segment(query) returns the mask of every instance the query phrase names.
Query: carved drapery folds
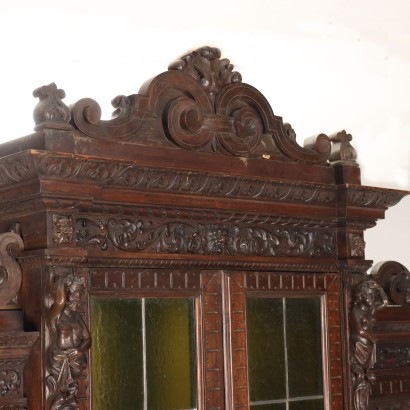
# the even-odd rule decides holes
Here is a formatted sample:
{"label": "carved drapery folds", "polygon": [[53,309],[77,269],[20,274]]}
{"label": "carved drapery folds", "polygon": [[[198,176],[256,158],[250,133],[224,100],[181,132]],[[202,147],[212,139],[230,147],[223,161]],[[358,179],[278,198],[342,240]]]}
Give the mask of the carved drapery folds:
{"label": "carved drapery folds", "polygon": [[48,320],[50,332],[50,344],[48,350],[48,371],[47,384],[49,391],[47,402],[49,410],[73,410],[78,409],[77,395],[79,388],[79,379],[87,365],[87,359],[86,354],[91,344],[91,336],[80,311],[81,298],[85,289],[85,278],[76,274],[69,268],[53,268],[51,276],[50,296],[52,301],[48,311]]}
{"label": "carved drapery folds", "polygon": [[375,312],[387,306],[388,301],[387,296],[381,287],[373,280],[367,279],[356,285],[353,289],[353,308],[350,315],[351,335],[351,367],[353,386],[353,400],[354,410],[367,410],[368,408],[371,385],[374,381],[375,377],[371,370],[373,368],[375,357],[374,358],[375,341],[373,331],[373,327],[375,320]]}
{"label": "carved drapery folds", "polygon": [[13,302],[13,298],[15,298],[19,291],[21,286],[22,274],[20,266],[13,255],[13,250],[21,251],[24,247],[22,239],[18,233],[14,232],[7,232],[0,234],[0,306],[9,304]]}

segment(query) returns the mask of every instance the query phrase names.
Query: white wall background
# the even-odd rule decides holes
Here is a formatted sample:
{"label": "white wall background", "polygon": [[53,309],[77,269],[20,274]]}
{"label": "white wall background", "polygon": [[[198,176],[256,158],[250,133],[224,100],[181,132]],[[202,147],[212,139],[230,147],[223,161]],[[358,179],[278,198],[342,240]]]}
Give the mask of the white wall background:
{"label": "white wall background", "polygon": [[[6,141],[32,132],[33,123],[30,119],[36,102],[31,95],[33,89],[53,81],[67,92],[66,103],[70,104],[83,97],[92,97],[100,103],[108,119],[111,113],[110,100],[117,95],[137,93],[143,82],[166,69],[169,62],[191,49],[204,45],[218,46],[243,77],[243,81],[252,84],[266,96],[276,113],[292,124],[301,144],[304,138],[320,132],[331,133],[344,128],[353,135],[361,166],[363,184],[410,190],[410,0],[208,0],[200,2],[189,0],[158,1],[114,0],[0,0],[0,89],[1,141]],[[394,259],[410,267],[410,197],[387,212],[387,219],[366,233],[367,258],[376,260]]]}

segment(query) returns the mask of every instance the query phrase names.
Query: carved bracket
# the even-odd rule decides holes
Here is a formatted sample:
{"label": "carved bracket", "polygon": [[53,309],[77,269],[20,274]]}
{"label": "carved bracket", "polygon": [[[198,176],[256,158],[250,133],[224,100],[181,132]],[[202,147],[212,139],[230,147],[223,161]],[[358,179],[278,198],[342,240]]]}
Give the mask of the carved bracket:
{"label": "carved bracket", "polygon": [[9,304],[17,295],[21,286],[22,274],[20,266],[13,255],[13,250],[21,251],[24,247],[23,241],[19,234],[14,232],[7,232],[0,235],[0,306]]}

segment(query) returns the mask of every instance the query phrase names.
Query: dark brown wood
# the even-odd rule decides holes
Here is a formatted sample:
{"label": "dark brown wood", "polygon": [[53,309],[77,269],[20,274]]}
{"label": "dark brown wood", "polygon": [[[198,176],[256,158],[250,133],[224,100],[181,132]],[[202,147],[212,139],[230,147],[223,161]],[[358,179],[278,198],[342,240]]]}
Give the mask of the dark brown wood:
{"label": "dark brown wood", "polygon": [[[249,388],[245,301],[247,296],[294,297],[314,296],[320,298],[322,309],[324,400],[326,410],[407,409],[410,394],[409,343],[410,328],[408,319],[409,273],[399,264],[382,265],[370,280],[366,274],[372,262],[366,260],[364,233],[409,192],[362,186],[351,135],[344,130],[329,136],[320,133],[299,146],[293,128],[276,115],[261,92],[245,82],[215,47],[202,47],[178,59],[164,72],[143,85],[138,94],[113,98],[114,118],[102,121],[99,103],[86,97],[69,108],[63,101],[65,92],[52,83],[33,91],[39,102],[34,111],[35,133],[0,146],[0,320],[0,348],[3,354],[0,365],[0,408],[15,409],[80,410],[91,409],[92,384],[89,351],[91,341],[89,306],[91,297],[169,297],[183,295],[197,298],[196,325],[199,409],[249,409]],[[375,288],[388,296],[394,307],[364,303]]]}

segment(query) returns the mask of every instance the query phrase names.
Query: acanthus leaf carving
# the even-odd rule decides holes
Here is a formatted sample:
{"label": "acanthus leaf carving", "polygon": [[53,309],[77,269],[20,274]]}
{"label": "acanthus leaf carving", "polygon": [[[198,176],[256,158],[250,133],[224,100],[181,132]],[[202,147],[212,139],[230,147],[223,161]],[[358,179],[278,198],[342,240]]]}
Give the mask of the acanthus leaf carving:
{"label": "acanthus leaf carving", "polygon": [[169,192],[187,193],[197,195],[205,195],[262,199],[274,201],[327,204],[336,202],[336,190],[334,186],[284,181],[274,181],[218,175],[204,175],[199,173],[180,170],[171,170],[142,167],[129,162],[119,163],[107,162],[102,160],[90,159],[79,156],[50,155],[42,153],[35,157],[35,162],[41,176],[69,179],[88,180],[115,186],[124,186],[136,189],[145,189]]}
{"label": "acanthus leaf carving", "polygon": [[78,246],[99,246],[101,250],[106,250],[111,247],[128,252],[134,252],[147,251],[161,253],[220,255],[284,256],[329,258],[334,257],[336,253],[334,231],[319,231],[289,227],[281,227],[244,226],[232,224],[221,224],[189,223],[182,221],[161,223],[146,219],[108,218],[104,220],[98,218],[80,217],[76,219],[76,241]]}
{"label": "acanthus leaf carving", "polygon": [[178,70],[186,73],[191,76],[200,83],[201,86],[209,93],[218,93],[222,87],[228,84],[240,82],[242,81],[242,77],[239,72],[233,71],[233,66],[227,58],[221,59],[221,51],[215,47],[204,46],[185,55],[180,59],[169,65],[168,70]]}

